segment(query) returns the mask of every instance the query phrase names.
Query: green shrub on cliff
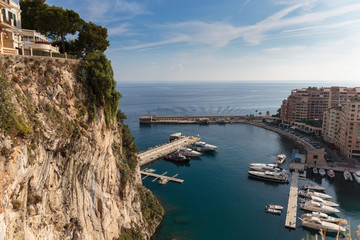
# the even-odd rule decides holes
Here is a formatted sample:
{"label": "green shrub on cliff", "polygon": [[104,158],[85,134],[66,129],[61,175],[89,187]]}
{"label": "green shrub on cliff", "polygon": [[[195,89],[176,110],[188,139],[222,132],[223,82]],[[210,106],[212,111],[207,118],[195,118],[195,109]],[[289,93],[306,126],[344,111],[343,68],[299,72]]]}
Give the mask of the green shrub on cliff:
{"label": "green shrub on cliff", "polygon": [[23,117],[15,111],[14,105],[11,101],[12,92],[11,91],[8,82],[4,79],[0,77],[0,130],[4,131],[5,134],[13,136],[19,136],[24,137],[31,133],[32,133],[32,129],[26,124]]}
{"label": "green shrub on cliff", "polygon": [[112,119],[116,116],[118,108],[118,102],[122,94],[116,91],[116,82],[114,78],[113,70],[110,62],[105,55],[105,54],[99,51],[94,51],[86,56],[85,61],[86,61],[85,65],[78,70],[78,77],[80,81],[86,80],[89,85],[91,92],[93,96],[92,102],[99,106],[104,107],[105,120],[108,127]]}

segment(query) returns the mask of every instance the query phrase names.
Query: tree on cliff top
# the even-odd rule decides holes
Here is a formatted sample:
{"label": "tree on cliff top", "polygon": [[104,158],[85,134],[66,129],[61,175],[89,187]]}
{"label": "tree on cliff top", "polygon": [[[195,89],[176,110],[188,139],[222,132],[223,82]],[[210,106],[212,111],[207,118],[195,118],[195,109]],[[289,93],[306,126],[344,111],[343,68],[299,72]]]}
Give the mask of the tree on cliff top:
{"label": "tree on cliff top", "polygon": [[79,31],[84,23],[84,21],[80,18],[79,14],[72,10],[66,9],[65,10],[61,7],[52,6],[46,8],[41,14],[38,18],[38,23],[40,31],[45,33],[54,40],[60,39],[62,43],[62,49],[65,53],[65,38],[67,34],[74,34]]}
{"label": "tree on cliff top", "polygon": [[94,102],[99,106],[104,106],[105,121],[108,127],[112,119],[116,116],[118,109],[118,104],[121,94],[116,91],[116,82],[114,79],[113,69],[112,68],[111,63],[107,58],[105,54],[99,51],[94,51],[87,55],[84,59],[86,62],[85,66],[86,72],[86,78],[94,96],[95,97]]}
{"label": "tree on cliff top", "polygon": [[95,24],[91,22],[88,23],[84,23],[78,35],[78,39],[75,40],[75,43],[76,47],[79,51],[80,58],[81,57],[85,56],[92,52],[97,50],[101,52],[104,52],[107,48],[110,45],[108,40],[106,39],[108,35],[107,33],[107,29],[101,26]]}
{"label": "tree on cliff top", "polygon": [[41,30],[39,27],[39,19],[38,21],[39,15],[40,17],[42,13],[48,6],[49,5],[45,4],[45,0],[20,0],[19,2],[21,10],[22,28],[24,29],[28,29]]}

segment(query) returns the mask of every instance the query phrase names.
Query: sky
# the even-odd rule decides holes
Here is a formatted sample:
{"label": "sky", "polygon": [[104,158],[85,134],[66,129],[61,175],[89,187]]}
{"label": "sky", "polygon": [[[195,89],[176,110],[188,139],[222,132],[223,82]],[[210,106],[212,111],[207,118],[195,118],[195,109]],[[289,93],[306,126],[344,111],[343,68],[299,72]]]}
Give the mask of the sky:
{"label": "sky", "polygon": [[351,84],[360,83],[360,1],[356,0],[135,0],[46,0],[47,4],[75,10],[86,21],[91,21],[108,29],[110,45],[106,53],[112,64],[117,82],[139,82],[244,81],[318,82],[341,81]]}

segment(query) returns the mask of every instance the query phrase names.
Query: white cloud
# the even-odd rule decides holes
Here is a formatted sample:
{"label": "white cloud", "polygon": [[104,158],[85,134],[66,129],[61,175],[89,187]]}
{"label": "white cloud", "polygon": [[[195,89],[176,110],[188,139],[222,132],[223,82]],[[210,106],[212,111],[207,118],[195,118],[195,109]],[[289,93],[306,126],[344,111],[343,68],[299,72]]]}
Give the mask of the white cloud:
{"label": "white cloud", "polygon": [[110,36],[119,35],[135,35],[134,33],[130,33],[128,27],[131,25],[127,23],[124,23],[122,24],[121,25],[116,27],[108,28],[108,33]]}

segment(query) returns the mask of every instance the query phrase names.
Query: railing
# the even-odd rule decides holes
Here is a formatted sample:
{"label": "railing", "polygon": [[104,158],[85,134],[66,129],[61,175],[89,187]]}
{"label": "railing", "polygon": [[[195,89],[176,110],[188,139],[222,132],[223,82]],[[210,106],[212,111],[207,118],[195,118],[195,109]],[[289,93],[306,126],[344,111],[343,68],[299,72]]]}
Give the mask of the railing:
{"label": "railing", "polygon": [[3,47],[1,48],[0,49],[0,53],[3,54],[9,54],[16,55],[18,54],[18,50],[16,49]]}
{"label": "railing", "polygon": [[48,51],[48,52],[50,51],[54,53],[59,53],[59,48],[51,45],[49,42],[49,44],[45,43],[36,43],[33,42],[29,43],[25,43],[23,44],[25,48],[29,48],[36,49],[44,51]]}

